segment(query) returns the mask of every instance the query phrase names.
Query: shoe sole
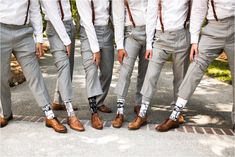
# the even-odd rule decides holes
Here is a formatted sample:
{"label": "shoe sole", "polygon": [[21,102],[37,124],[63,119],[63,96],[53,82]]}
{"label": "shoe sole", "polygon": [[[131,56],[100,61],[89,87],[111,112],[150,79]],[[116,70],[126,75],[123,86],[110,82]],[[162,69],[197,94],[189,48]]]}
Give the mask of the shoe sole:
{"label": "shoe sole", "polygon": [[56,130],[51,126],[46,124],[45,126],[49,128],[53,128],[54,131],[60,133],[67,133],[67,129],[66,129],[63,131]]}
{"label": "shoe sole", "polygon": [[140,126],[139,128],[130,128],[128,127],[129,130],[137,130],[146,125],[147,125],[147,121],[145,122],[141,125]]}
{"label": "shoe sole", "polygon": [[166,132],[172,129],[178,128],[180,125],[172,127],[167,130],[158,130],[156,126],[155,130],[157,131],[160,132]]}

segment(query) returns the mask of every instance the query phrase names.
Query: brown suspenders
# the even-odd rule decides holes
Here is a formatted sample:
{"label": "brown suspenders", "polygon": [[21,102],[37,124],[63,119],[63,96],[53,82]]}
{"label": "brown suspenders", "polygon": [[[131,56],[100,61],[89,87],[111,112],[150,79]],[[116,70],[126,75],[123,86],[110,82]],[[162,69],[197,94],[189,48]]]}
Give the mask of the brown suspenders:
{"label": "brown suspenders", "polygon": [[133,19],[130,8],[128,2],[128,0],[124,0],[124,3],[127,9],[127,10],[129,17],[130,20],[134,28],[136,27],[136,25]]}
{"label": "brown suspenders", "polygon": [[61,13],[61,19],[64,20],[64,13],[61,1],[62,0],[58,0],[59,5]]}
{"label": "brown suspenders", "polygon": [[28,0],[28,4],[26,13],[26,17],[24,23],[24,25],[26,25],[29,13],[30,1],[31,0]]}
{"label": "brown suspenders", "polygon": [[159,0],[158,7],[160,19],[161,28],[163,33],[164,33],[164,27],[162,15],[162,0]]}
{"label": "brown suspenders", "polygon": [[211,4],[213,12],[214,17],[217,22],[218,20],[218,19],[215,9],[215,4],[214,0],[211,0]]}

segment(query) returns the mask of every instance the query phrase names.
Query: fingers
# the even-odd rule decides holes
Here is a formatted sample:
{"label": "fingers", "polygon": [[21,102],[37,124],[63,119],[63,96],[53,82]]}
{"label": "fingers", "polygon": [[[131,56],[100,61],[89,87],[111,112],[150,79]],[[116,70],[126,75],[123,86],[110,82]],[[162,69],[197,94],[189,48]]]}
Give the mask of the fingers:
{"label": "fingers", "polygon": [[37,58],[38,58],[42,57],[44,52],[43,49],[42,44],[41,43],[37,43],[36,46],[36,54]]}
{"label": "fingers", "polygon": [[147,50],[145,54],[145,59],[148,59],[146,60],[152,59],[152,53],[153,55],[152,50]]}
{"label": "fingers", "polygon": [[145,58],[147,61],[149,57],[149,53],[148,49],[145,53]]}
{"label": "fingers", "polygon": [[66,52],[68,56],[69,57],[71,53],[71,45],[72,44],[66,46]]}
{"label": "fingers", "polygon": [[198,48],[197,44],[192,44],[191,50],[190,53],[190,61],[193,61],[195,57],[199,56],[198,55]]}
{"label": "fingers", "polygon": [[101,57],[100,56],[100,52],[97,52],[93,54],[93,62],[96,64],[97,68],[100,64]]}

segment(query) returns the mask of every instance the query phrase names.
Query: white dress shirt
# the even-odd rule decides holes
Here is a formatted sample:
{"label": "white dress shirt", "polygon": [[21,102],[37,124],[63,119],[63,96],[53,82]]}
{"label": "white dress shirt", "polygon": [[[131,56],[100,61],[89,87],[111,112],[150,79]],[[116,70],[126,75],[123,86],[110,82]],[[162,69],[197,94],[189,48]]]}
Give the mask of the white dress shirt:
{"label": "white dress shirt", "polygon": [[42,8],[42,9],[45,14],[45,19],[51,22],[57,33],[64,44],[64,45],[68,46],[67,45],[71,44],[71,41],[69,35],[68,35],[65,27],[63,21],[67,21],[72,19],[71,9],[70,8],[70,4],[69,0],[61,0],[61,2],[64,14],[64,18],[62,22],[61,15],[61,11],[59,5],[58,0],[41,0]]}
{"label": "white dress shirt", "polygon": [[[26,15],[28,4],[28,0],[0,0],[0,5],[1,3],[0,10],[0,23],[2,23],[12,25],[24,25],[25,19],[26,19]],[[30,5],[28,17],[26,25],[27,24],[29,24],[29,22],[31,23],[34,30],[34,33],[36,42],[42,43],[43,41],[43,36],[42,32],[43,28],[42,23],[42,19],[40,11],[39,1],[37,0],[30,0]]]}
{"label": "white dress shirt", "polygon": [[[188,12],[189,6],[188,8],[189,0],[162,0],[162,16],[164,28],[165,31],[175,31],[184,28],[184,24],[186,20]],[[147,37],[147,50],[151,50],[154,36],[155,29],[160,30],[161,30],[161,27],[159,15],[159,7],[158,9],[159,0],[148,0],[147,17],[146,29]]]}
{"label": "white dress shirt", "polygon": [[[124,26],[131,26],[133,25],[129,18],[129,15],[127,9],[124,4],[124,0],[113,0],[112,3],[113,20],[115,31],[115,41],[117,45],[117,49],[123,49],[124,47]],[[136,26],[143,26],[146,24],[147,6],[147,1],[149,0],[128,0],[129,7],[134,21]]]}
{"label": "white dress shirt", "polygon": [[[191,15],[190,26],[191,39],[191,43],[198,43],[199,39],[199,36],[203,22],[205,18],[205,17],[209,20],[215,20],[212,8],[211,1],[212,0],[194,0],[193,3]],[[235,1],[233,0],[214,0],[215,10],[218,20],[230,17],[235,16]]]}
{"label": "white dress shirt", "polygon": [[109,10],[110,0],[93,0],[94,4],[95,18],[94,23],[93,25],[92,19],[92,15],[91,0],[76,0],[76,4],[80,18],[80,23],[85,29],[90,45],[91,49],[93,53],[101,51],[100,50],[99,45],[95,30],[94,25],[97,26],[103,26],[108,25],[109,19]]}

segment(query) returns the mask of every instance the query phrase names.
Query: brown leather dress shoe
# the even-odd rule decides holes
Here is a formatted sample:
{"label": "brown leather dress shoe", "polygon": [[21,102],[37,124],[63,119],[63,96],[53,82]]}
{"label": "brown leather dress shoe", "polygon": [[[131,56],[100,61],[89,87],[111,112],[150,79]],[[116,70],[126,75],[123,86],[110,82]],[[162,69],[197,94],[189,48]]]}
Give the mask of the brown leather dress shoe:
{"label": "brown leather dress shoe", "polygon": [[141,105],[135,105],[134,108],[134,112],[137,116],[139,114],[141,107]]}
{"label": "brown leather dress shoe", "polygon": [[[52,106],[52,110],[61,110],[66,111],[66,109],[65,105],[56,103],[53,103]],[[73,110],[76,111],[79,109],[77,107],[73,107]]]}
{"label": "brown leather dress shoe", "polygon": [[128,126],[128,129],[131,130],[136,130],[140,128],[142,126],[146,124],[147,124],[147,116],[144,118],[143,118],[139,116],[138,116],[133,120],[135,121],[130,122]]}
{"label": "brown leather dress shoe", "polygon": [[179,123],[180,122],[169,119],[166,119],[163,123],[157,126],[156,127],[155,129],[160,132],[165,132],[171,129],[173,129],[179,127]]}
{"label": "brown leather dress shoe", "polygon": [[110,108],[103,104],[104,105],[99,106],[98,109],[100,111],[106,113],[111,113],[112,111]]}
{"label": "brown leather dress shoe", "polygon": [[59,121],[56,117],[52,119],[49,119],[45,118],[45,123],[47,124],[44,124],[48,127],[53,128],[56,132],[61,133],[67,133],[67,128],[59,122]]}
{"label": "brown leather dress shoe", "polygon": [[120,128],[122,126],[124,119],[124,115],[122,114],[117,114],[115,118],[112,122],[112,126],[115,128]]}
{"label": "brown leather dress shoe", "polygon": [[178,122],[179,124],[183,124],[185,120],[184,121],[184,117],[181,113],[178,118]]}
{"label": "brown leather dress shoe", "polygon": [[0,128],[4,127],[9,123],[7,122],[13,119],[13,115],[12,114],[8,117],[10,118],[6,118],[0,117]]}
{"label": "brown leather dress shoe", "polygon": [[84,131],[85,129],[83,126],[83,125],[76,116],[72,116],[67,118],[67,122],[71,129],[78,131]]}
{"label": "brown leather dress shoe", "polygon": [[103,123],[98,114],[99,113],[93,113],[91,117],[91,124],[93,128],[101,130],[102,128],[103,130]]}

